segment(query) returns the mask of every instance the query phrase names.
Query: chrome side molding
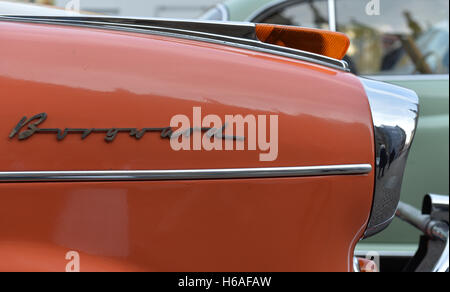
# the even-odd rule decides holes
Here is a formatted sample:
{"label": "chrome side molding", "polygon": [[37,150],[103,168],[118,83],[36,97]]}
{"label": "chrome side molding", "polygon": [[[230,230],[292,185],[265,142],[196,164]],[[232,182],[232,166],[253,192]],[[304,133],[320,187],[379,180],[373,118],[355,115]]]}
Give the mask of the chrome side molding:
{"label": "chrome side molding", "polygon": [[394,218],[400,198],[400,194],[403,177],[409,152],[415,133],[417,125],[419,113],[419,99],[415,92],[394,85],[372,80],[360,78],[368,97],[371,109],[374,126],[376,165],[376,172],[374,196],[372,210],[367,229],[365,233],[365,237],[369,237],[378,233],[386,228]]}
{"label": "chrome side molding", "polygon": [[223,22],[194,20],[155,19],[147,18],[131,18],[100,16],[24,16],[0,15],[0,21],[9,21],[58,25],[79,26],[84,27],[97,28],[158,35],[188,39],[219,44],[266,53],[301,60],[328,67],[349,72],[349,66],[345,61],[339,60],[308,52],[280,46],[264,43],[258,40],[256,36],[255,24],[251,23]]}
{"label": "chrome side molding", "polygon": [[370,173],[372,169],[371,164],[352,164],[348,165],[313,166],[307,167],[284,167],[262,168],[211,169],[171,170],[134,170],[112,171],[35,171],[13,172],[0,172],[0,183],[31,182],[84,182],[107,181],[153,181],[176,180],[238,179],[275,178],[317,176],[348,175],[364,175]]}

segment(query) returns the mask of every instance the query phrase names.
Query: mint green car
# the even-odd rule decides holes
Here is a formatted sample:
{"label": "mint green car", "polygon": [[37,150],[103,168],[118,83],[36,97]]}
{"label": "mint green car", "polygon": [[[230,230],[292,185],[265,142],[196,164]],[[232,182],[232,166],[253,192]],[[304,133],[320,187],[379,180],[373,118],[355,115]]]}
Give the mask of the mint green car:
{"label": "mint green car", "polygon": [[[352,44],[345,59],[351,67],[354,73],[409,88],[417,92],[420,98],[421,108],[419,124],[413,148],[410,156],[402,190],[402,201],[420,208],[425,194],[431,193],[448,195],[449,191],[449,0],[272,0],[228,0],[211,9],[202,17],[209,20],[240,21],[293,25],[340,31],[347,34],[352,40]],[[362,241],[357,248],[358,254],[363,255],[370,251],[376,251],[383,256],[406,260],[415,253],[420,233],[410,226],[395,219],[389,229],[371,239]]]}

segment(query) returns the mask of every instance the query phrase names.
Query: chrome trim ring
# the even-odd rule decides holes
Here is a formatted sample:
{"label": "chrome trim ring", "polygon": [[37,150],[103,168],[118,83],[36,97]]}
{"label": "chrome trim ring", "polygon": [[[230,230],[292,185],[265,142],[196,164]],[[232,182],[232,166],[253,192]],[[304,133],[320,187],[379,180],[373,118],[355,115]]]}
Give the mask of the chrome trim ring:
{"label": "chrome trim ring", "polygon": [[372,117],[374,125],[376,173],[374,196],[372,210],[367,229],[365,233],[365,237],[369,237],[385,229],[391,222],[394,218],[400,199],[400,194],[403,177],[410,148],[416,131],[419,113],[419,100],[417,94],[410,90],[386,83],[360,78],[368,97],[372,113]]}
{"label": "chrome trim ring", "polygon": [[197,180],[220,179],[239,179],[262,178],[277,178],[294,177],[317,176],[348,175],[362,175],[370,173],[372,169],[371,164],[356,164],[352,165],[341,165],[298,167],[249,168],[223,169],[202,169],[180,170],[134,170],[112,171],[36,171],[14,172],[0,172],[0,183],[27,182],[72,182],[95,181],[152,181],[175,180]]}

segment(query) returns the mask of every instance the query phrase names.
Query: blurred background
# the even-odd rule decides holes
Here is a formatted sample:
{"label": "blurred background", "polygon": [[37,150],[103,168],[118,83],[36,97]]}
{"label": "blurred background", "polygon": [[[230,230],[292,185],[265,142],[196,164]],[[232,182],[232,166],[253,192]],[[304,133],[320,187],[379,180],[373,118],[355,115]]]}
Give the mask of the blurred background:
{"label": "blurred background", "polygon": [[[220,2],[220,0],[142,0],[79,0],[81,10],[85,11],[111,15],[145,17],[160,17],[167,18],[171,17],[180,18],[195,18],[199,16],[216,4]],[[17,0],[14,2],[26,2],[49,5],[54,5],[63,8],[71,1],[69,0]]]}

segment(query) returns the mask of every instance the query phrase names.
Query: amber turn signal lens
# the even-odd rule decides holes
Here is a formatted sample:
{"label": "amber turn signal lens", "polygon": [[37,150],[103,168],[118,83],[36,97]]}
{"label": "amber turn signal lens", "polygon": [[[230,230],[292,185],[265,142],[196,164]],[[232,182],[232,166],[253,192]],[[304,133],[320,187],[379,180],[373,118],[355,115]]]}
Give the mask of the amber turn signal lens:
{"label": "amber turn signal lens", "polygon": [[336,32],[314,29],[288,26],[265,24],[256,24],[256,33],[259,40],[266,43],[310,52],[341,60],[345,55],[350,45],[350,39],[344,34]]}

